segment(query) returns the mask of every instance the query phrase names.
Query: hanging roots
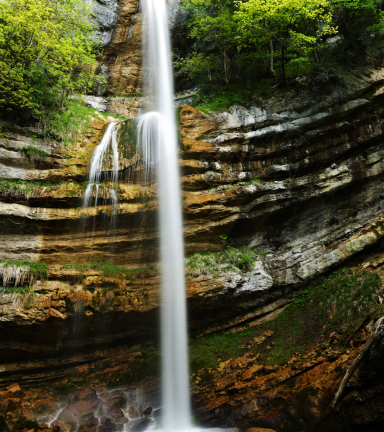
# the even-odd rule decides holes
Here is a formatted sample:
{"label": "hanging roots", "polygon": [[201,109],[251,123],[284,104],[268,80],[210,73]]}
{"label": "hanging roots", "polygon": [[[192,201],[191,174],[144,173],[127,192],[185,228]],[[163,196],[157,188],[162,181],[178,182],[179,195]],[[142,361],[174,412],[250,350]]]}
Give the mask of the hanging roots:
{"label": "hanging roots", "polygon": [[16,265],[18,264],[12,265],[8,265],[8,263],[0,263],[0,275],[2,279],[3,283],[3,287],[14,285],[12,286],[20,286],[32,282],[33,276],[28,265],[22,266]]}

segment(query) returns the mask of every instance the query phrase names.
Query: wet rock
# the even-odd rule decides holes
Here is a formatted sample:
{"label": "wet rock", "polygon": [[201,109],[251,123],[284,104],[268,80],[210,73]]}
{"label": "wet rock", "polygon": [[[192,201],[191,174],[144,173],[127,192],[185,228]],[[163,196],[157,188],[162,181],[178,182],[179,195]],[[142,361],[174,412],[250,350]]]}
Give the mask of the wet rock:
{"label": "wet rock", "polygon": [[125,393],[121,390],[116,390],[114,391],[101,393],[98,397],[104,401],[108,402],[112,407],[117,408],[122,408],[126,406],[127,400]]}
{"label": "wet rock", "polygon": [[112,422],[110,418],[103,416],[100,420],[100,424],[97,428],[97,432],[114,432],[118,430],[116,424]]}
{"label": "wet rock", "polygon": [[120,424],[123,423],[127,423],[128,421],[127,417],[126,419],[123,412],[120,408],[113,408],[109,413],[109,417],[111,418],[112,422]]}
{"label": "wet rock", "polygon": [[151,421],[149,418],[144,418],[137,420],[133,425],[129,427],[129,430],[132,432],[141,432],[147,429]]}
{"label": "wet rock", "polygon": [[112,423],[111,419],[107,417],[106,418],[105,416],[100,419],[100,424],[102,425],[106,425]]}
{"label": "wet rock", "polygon": [[34,421],[36,418],[35,419],[35,414],[29,409],[25,407],[23,407],[23,414],[27,419],[28,420]]}
{"label": "wet rock", "polygon": [[68,430],[72,432],[76,430],[77,428],[78,423],[77,418],[76,418],[66,409],[60,413],[58,417],[58,421],[57,425],[61,425],[63,426],[59,426],[64,430]]}
{"label": "wet rock", "polygon": [[59,408],[58,407],[55,403],[47,399],[42,399],[38,400],[33,401],[33,411],[38,414],[50,413],[55,411]]}
{"label": "wet rock", "polygon": [[100,415],[109,417],[109,413],[114,409],[112,405],[108,402],[104,400],[101,400],[99,406],[99,411]]}
{"label": "wet rock", "polygon": [[138,409],[134,406],[130,406],[127,411],[127,413],[130,419],[135,419],[139,417],[140,417],[140,415]]}
{"label": "wet rock", "polygon": [[3,411],[15,411],[21,408],[21,400],[17,398],[6,398],[8,399],[4,399],[1,403],[1,406]]}
{"label": "wet rock", "polygon": [[153,411],[152,407],[147,407],[143,412],[144,415],[147,416],[151,415],[152,411]]}
{"label": "wet rock", "polygon": [[22,398],[25,396],[25,392],[20,388],[19,384],[15,384],[17,383],[13,384],[9,387],[7,388],[7,392],[13,393],[11,394],[13,395],[9,397],[18,398]]}
{"label": "wet rock", "polygon": [[80,400],[82,401],[86,401],[92,398],[97,398],[97,394],[95,389],[88,387],[76,393],[73,398],[73,402],[76,402]]}
{"label": "wet rock", "polygon": [[99,399],[96,397],[92,397],[91,399],[83,400],[79,400],[75,402],[68,405],[65,411],[72,415],[78,422],[80,422],[87,417],[92,416],[99,404]]}
{"label": "wet rock", "polygon": [[55,428],[59,428],[62,432],[67,432],[71,431],[71,429],[70,425],[69,425],[57,420],[56,420],[52,422],[50,426],[51,429],[55,427]]}
{"label": "wet rock", "polygon": [[83,420],[80,425],[78,430],[81,431],[79,430],[85,431],[85,430],[90,432],[96,430],[98,425],[99,425],[99,421],[96,417],[92,416],[90,416]]}

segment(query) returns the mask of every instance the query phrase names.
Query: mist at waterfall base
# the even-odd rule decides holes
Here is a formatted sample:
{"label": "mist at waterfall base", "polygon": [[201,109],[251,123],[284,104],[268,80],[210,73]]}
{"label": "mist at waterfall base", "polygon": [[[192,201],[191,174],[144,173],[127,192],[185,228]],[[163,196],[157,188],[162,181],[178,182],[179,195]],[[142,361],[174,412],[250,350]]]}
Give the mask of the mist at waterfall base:
{"label": "mist at waterfall base", "polygon": [[191,429],[191,420],[188,361],[184,261],[183,233],[182,224],[180,179],[178,161],[178,145],[174,101],[173,76],[167,11],[165,0],[142,0],[143,18],[143,36],[145,56],[146,85],[150,103],[155,108],[154,112],[148,112],[140,117],[138,123],[139,148],[146,163],[156,163],[158,175],[159,214],[160,228],[162,282],[161,333],[162,349],[162,429],[168,431],[186,431]]}

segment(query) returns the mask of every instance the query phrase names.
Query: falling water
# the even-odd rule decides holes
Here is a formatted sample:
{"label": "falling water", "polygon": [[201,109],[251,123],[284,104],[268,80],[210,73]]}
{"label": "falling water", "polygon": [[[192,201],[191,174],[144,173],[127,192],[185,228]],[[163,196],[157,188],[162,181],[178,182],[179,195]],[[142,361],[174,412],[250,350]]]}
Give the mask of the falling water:
{"label": "falling water", "polygon": [[94,194],[95,202],[95,207],[96,209],[99,195],[100,185],[106,193],[109,193],[114,207],[117,205],[117,196],[114,189],[107,190],[104,186],[99,184],[101,180],[103,172],[103,169],[110,146],[111,145],[113,155],[112,160],[112,172],[111,179],[114,188],[118,180],[118,165],[119,161],[117,140],[116,135],[117,130],[116,123],[110,123],[108,126],[100,143],[95,149],[91,159],[90,165],[89,182],[84,194],[84,208],[89,208],[90,200]]}
{"label": "falling water", "polygon": [[167,431],[182,431],[190,429],[190,410],[188,368],[186,312],[183,236],[182,225],[180,180],[177,153],[178,146],[174,105],[173,76],[172,72],[170,42],[167,13],[165,0],[142,0],[144,23],[144,36],[146,55],[147,86],[155,111],[147,113],[140,117],[138,125],[139,144],[146,164],[156,162],[157,167],[159,191],[162,277],[162,310],[161,314],[162,348],[162,392],[164,408],[163,413],[163,428]]}

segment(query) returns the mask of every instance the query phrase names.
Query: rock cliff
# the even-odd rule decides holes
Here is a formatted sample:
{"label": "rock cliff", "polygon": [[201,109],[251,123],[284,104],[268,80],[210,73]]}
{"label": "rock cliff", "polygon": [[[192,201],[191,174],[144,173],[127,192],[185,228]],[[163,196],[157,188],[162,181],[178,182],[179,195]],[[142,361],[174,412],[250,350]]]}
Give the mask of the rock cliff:
{"label": "rock cliff", "polygon": [[[99,64],[111,87],[100,97],[85,97],[86,102],[95,108],[87,130],[66,147],[57,142],[46,143],[39,128],[0,123],[0,260],[37,261],[49,266],[45,278],[30,279],[30,292],[7,291],[0,297],[0,384],[4,389],[15,380],[25,389],[48,384],[56,391],[70,392],[97,381],[103,391],[109,384],[118,386],[121,374],[127,386],[158,374],[153,359],[158,339],[159,281],[156,181],[145,182],[135,145],[134,122],[144,103],[141,86],[141,20],[137,0],[99,1],[94,9],[105,48]],[[224,112],[207,114],[183,103],[191,94],[178,95],[176,102],[180,136],[179,162],[182,175],[185,250],[189,256],[186,260],[187,288],[190,331],[197,337],[262,325],[280,315],[294,299],[286,295],[313,285],[343,265],[355,265],[382,248],[384,229],[383,205],[384,149],[383,138],[384,68],[356,71],[343,86],[332,86],[310,91],[299,85],[288,90],[274,89],[269,98],[257,94],[251,103],[233,106]],[[339,381],[346,366],[357,354],[368,334],[366,330],[348,351],[315,346],[285,366],[259,365],[251,352],[234,358],[210,372],[195,371],[193,377],[196,413],[202,424],[245,427],[261,426],[283,431],[284,425],[309,431]],[[375,364],[382,356],[379,339],[360,369],[338,410],[326,421],[335,430],[381,430],[381,375]],[[82,201],[86,185],[89,159],[107,124],[112,121],[119,122],[119,169],[118,206],[114,209],[106,180],[97,204],[84,211]],[[101,261],[115,264],[112,275],[98,267]],[[23,403],[7,401],[5,411],[20,410]],[[105,432],[118,426],[107,428],[98,421],[88,427]],[[10,275],[4,264],[0,271],[4,287]],[[367,267],[378,269],[383,262],[372,258]],[[270,335],[265,332],[259,336],[265,344]],[[109,158],[104,167],[108,173],[112,166]],[[230,248],[223,252],[223,238]],[[18,399],[7,393],[2,399]],[[123,121],[115,114],[123,115],[129,120]],[[51,400],[62,395],[48,394]]]}

